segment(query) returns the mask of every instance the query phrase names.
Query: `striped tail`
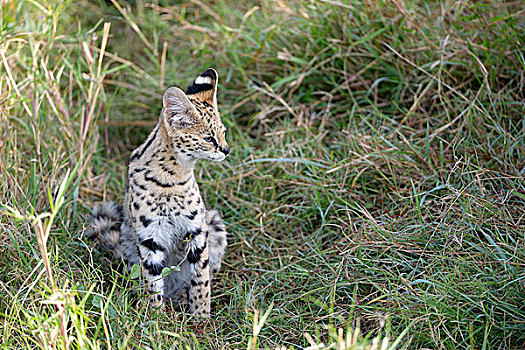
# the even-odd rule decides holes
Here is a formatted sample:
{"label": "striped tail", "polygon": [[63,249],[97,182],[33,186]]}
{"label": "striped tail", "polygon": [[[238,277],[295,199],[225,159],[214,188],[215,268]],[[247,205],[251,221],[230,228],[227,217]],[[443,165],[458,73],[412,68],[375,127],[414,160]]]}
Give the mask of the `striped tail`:
{"label": "striped tail", "polygon": [[227,246],[227,235],[226,229],[224,223],[219,214],[216,210],[207,210],[205,219],[207,224],[208,230],[209,259],[210,269],[212,273],[217,273],[220,269],[222,262],[223,257]]}
{"label": "striped tail", "polygon": [[111,201],[112,202],[106,202],[96,205],[89,220],[90,228],[85,233],[86,238],[98,238],[100,241],[104,249],[112,253],[119,261],[121,258],[121,248],[119,243],[122,223],[124,219],[123,209],[121,205]]}

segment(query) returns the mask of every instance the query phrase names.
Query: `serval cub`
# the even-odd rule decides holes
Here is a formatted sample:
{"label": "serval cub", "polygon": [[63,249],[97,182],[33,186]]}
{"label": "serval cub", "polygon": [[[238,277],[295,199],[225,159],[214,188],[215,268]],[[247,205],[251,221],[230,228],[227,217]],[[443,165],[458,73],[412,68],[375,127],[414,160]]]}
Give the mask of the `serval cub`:
{"label": "serval cub", "polygon": [[[218,76],[216,70],[208,69],[184,92],[176,87],[170,87],[163,96],[163,108],[157,125],[143,144],[132,153],[130,159],[125,203],[123,207],[113,202],[104,203],[95,207],[92,214],[90,235],[97,235],[104,247],[112,252],[116,258],[125,262],[127,272],[135,263],[140,265],[150,304],[157,307],[162,305],[165,299],[189,305],[190,312],[199,316],[210,317],[210,291],[212,274],[218,272],[227,244],[225,226],[217,211],[205,208],[194,174],[194,166],[197,159],[224,160],[230,151],[225,138],[225,129],[218,112],[216,99]],[[163,279],[163,268],[177,266],[181,269],[174,270]]]}

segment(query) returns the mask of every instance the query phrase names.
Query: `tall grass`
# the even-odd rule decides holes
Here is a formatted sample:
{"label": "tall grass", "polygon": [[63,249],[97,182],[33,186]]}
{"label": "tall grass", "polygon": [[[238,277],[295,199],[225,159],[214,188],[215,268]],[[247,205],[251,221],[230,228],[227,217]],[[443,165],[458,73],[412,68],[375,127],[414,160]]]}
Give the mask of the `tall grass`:
{"label": "tall grass", "polygon": [[[524,216],[525,212],[525,105],[524,9],[520,2],[310,1],[210,2],[141,1],[127,2],[115,0],[105,2],[3,1],[0,30],[0,150],[1,202],[0,269],[2,336],[4,348],[322,348],[358,348],[521,349],[525,340]],[[127,159],[156,122],[163,89],[174,84],[183,87],[208,66],[220,73],[219,102],[233,152],[225,163],[199,165],[198,175],[207,205],[219,209],[226,219],[231,237],[225,266],[213,288],[213,319],[203,324],[179,312],[158,313],[135,304],[104,253],[82,235],[91,204],[108,199],[123,200]]]}

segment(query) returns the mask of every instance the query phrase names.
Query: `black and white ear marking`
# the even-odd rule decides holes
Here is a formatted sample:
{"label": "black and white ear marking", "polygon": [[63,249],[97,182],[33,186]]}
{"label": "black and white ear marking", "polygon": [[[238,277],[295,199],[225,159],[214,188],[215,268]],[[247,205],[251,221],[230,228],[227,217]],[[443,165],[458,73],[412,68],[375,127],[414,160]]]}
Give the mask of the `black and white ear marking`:
{"label": "black and white ear marking", "polygon": [[162,113],[166,120],[172,127],[182,129],[188,128],[195,123],[197,113],[193,105],[182,90],[176,87],[169,87],[166,91],[163,97],[163,109]]}
{"label": "black and white ear marking", "polygon": [[195,85],[212,84],[212,81],[210,77],[208,77],[198,76],[194,83]]}
{"label": "black and white ear marking", "polygon": [[186,89],[186,95],[194,95],[202,101],[208,102],[214,106],[217,106],[217,98],[216,96],[217,92],[218,74],[214,69],[210,68],[203,73],[195,79],[194,83]]}

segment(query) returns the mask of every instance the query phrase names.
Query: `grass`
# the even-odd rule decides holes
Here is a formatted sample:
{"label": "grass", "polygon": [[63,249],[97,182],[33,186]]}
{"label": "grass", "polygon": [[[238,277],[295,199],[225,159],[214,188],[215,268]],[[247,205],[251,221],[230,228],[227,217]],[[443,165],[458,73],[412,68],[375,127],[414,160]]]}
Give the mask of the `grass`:
{"label": "grass", "polygon": [[[262,1],[88,1],[70,2],[2,1],[0,31],[0,206],[0,313],[3,348],[141,348],[347,348],[522,349],[525,342],[525,117],[524,8],[520,2],[488,1]],[[224,163],[201,163],[196,171],[206,203],[222,212],[231,235],[225,266],[214,286],[211,321],[196,323],[189,315],[175,312],[159,313],[134,304],[105,255],[82,235],[93,203],[105,200],[123,200],[127,159],[157,121],[163,89],[172,85],[184,87],[208,66],[220,72],[219,102],[232,153]]]}

